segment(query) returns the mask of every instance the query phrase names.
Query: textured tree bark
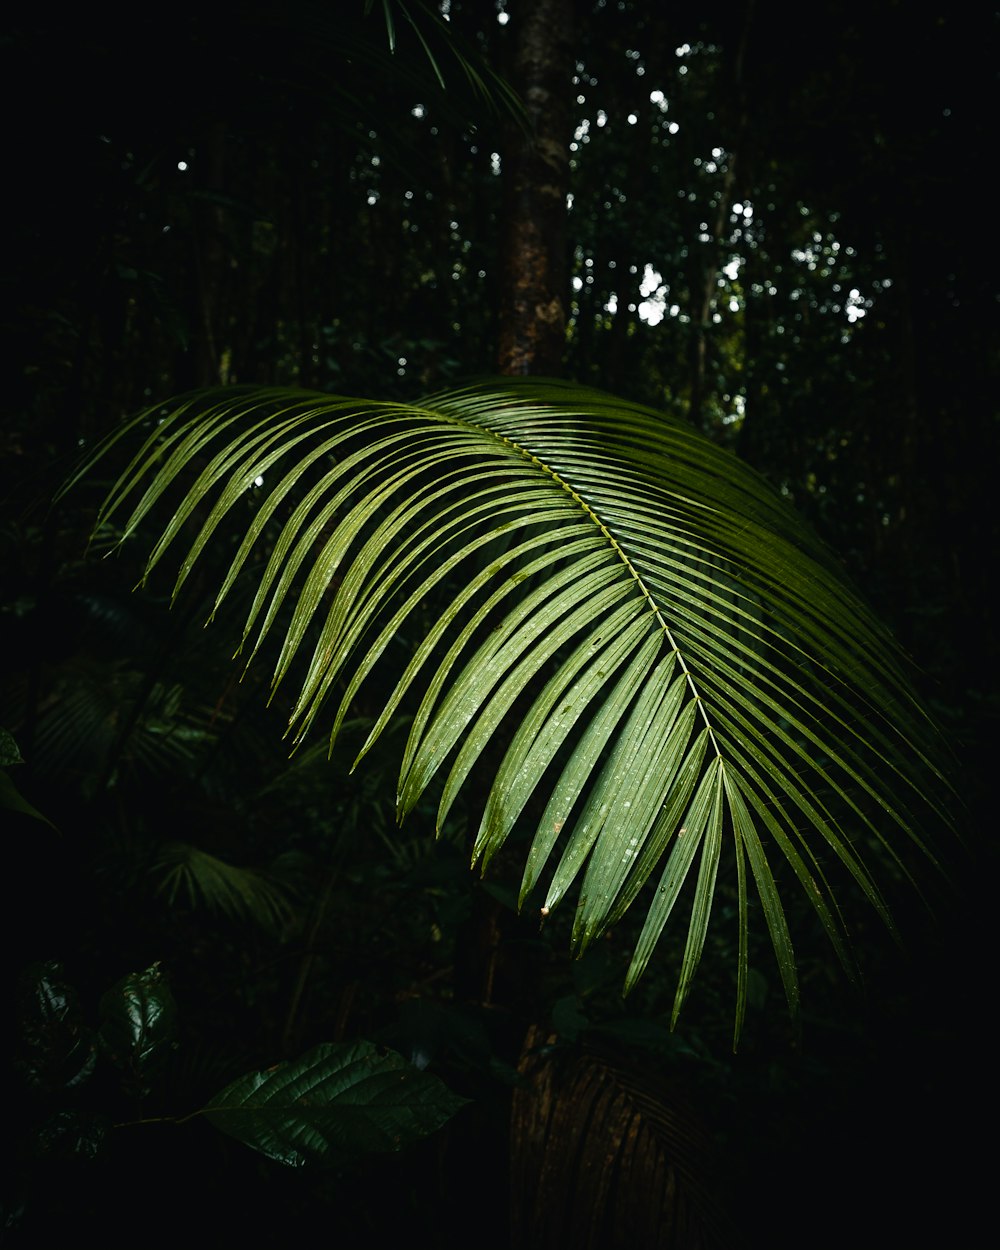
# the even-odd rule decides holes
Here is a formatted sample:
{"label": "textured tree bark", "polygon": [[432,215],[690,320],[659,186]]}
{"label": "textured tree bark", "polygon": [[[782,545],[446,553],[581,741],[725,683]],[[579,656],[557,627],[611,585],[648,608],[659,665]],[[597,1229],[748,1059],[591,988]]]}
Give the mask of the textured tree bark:
{"label": "textured tree bark", "polygon": [[511,1244],[529,1250],[572,1245],[577,1250],[634,1250],[638,1247],[659,1247],[674,1250],[713,1250],[738,1244],[731,1231],[717,1149],[698,1112],[681,1091],[640,1071],[633,1060],[620,1061],[586,1046],[556,1048],[557,1035],[533,1026],[528,1032],[518,1069],[523,1081],[513,1089],[511,1124]]}
{"label": "textured tree bark", "polygon": [[571,131],[573,0],[527,0],[514,16],[519,23],[513,78],[524,102],[534,133],[513,136],[507,154],[505,212],[506,229],[503,245],[503,290],[500,303],[498,361],[499,372],[510,375],[558,374],[562,369],[568,296],[565,230],[569,169],[569,140]]}

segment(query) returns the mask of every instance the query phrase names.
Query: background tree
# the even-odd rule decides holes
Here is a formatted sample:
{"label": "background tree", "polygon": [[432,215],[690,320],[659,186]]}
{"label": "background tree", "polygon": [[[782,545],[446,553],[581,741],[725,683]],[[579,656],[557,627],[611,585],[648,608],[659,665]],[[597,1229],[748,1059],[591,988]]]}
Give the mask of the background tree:
{"label": "background tree", "polygon": [[500,373],[560,375],[564,352],[568,287],[565,232],[569,172],[570,98],[566,88],[571,75],[574,34],[573,5],[567,0],[538,0],[524,6],[517,24],[513,80],[524,102],[530,130],[512,135],[507,145],[509,166],[506,178],[504,241],[501,257],[502,287],[498,363]]}

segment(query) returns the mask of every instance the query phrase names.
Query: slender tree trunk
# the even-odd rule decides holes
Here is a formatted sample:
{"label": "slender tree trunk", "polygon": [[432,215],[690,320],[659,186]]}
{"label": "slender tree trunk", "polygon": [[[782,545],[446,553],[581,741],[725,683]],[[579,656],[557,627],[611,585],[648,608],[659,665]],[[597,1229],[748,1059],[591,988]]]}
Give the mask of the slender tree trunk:
{"label": "slender tree trunk", "polygon": [[[502,244],[498,368],[505,375],[559,375],[562,367],[568,299],[568,272],[565,243],[572,103],[572,0],[525,0],[514,15],[519,24],[512,77],[525,105],[533,132],[511,134],[505,161],[505,234]],[[530,982],[532,975],[502,948],[513,921],[493,898],[478,886],[459,946],[455,975],[456,996],[492,1006],[513,1001],[517,981]],[[526,963],[521,947],[520,964]]]}
{"label": "slender tree trunk", "polygon": [[711,226],[711,243],[706,249],[706,255],[701,257],[692,249],[694,260],[691,279],[693,336],[691,345],[689,418],[696,427],[702,428],[704,424],[703,410],[706,391],[706,370],[708,358],[708,340],[712,330],[712,317],[718,290],[718,280],[722,259],[722,240],[727,230],[735,183],[735,169],[736,153],[728,157],[728,167],[719,198],[714,221]]}
{"label": "slender tree trunk", "polygon": [[226,232],[223,209],[207,197],[224,194],[226,187],[226,164],[225,153],[227,124],[220,120],[210,124],[198,150],[199,190],[208,194],[196,202],[194,245],[195,307],[191,321],[194,386],[225,385],[229,380],[225,349],[228,287]]}
{"label": "slender tree trunk", "polygon": [[[729,88],[737,121],[733,150],[726,156],[727,168],[720,191],[714,219],[710,226],[710,242],[701,256],[702,266],[700,274],[697,259],[693,263],[691,283],[693,337],[691,347],[690,375],[691,393],[689,416],[695,427],[705,427],[704,411],[705,399],[711,389],[706,380],[713,311],[719,288],[718,281],[723,262],[723,241],[729,232],[729,220],[736,187],[736,165],[741,161],[749,124],[747,95],[744,82],[744,66],[754,10],[753,0],[747,0],[739,39],[732,62]],[[692,258],[698,257],[692,248]]]}
{"label": "slender tree trunk", "polygon": [[504,288],[500,304],[498,367],[503,374],[559,374],[563,361],[568,294],[565,231],[571,121],[571,102],[573,11],[572,0],[527,0],[514,16],[519,23],[513,79],[521,94],[534,133],[512,137],[507,156],[506,232],[503,242]]}

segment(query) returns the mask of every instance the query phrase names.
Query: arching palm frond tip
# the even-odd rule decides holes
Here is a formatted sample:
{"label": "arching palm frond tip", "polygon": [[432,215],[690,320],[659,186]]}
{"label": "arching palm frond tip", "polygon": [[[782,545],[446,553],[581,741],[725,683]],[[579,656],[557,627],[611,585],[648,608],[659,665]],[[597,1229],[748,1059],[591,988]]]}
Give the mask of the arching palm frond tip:
{"label": "arching palm frond tip", "polygon": [[526,858],[521,899],[548,877],[545,907],[552,908],[582,873],[572,942],[582,950],[651,884],[651,901],[627,977],[634,984],[679,899],[687,915],[687,935],[674,1011],[680,1008],[704,946],[720,860],[734,862],[739,922],[738,1031],[745,1003],[749,896],[757,892],[793,1012],[799,999],[791,941],[774,867],[785,860],[847,967],[851,959],[825,868],[839,863],[891,926],[873,864],[906,874],[912,848],[930,857],[920,831],[920,810],[935,812],[936,741],[891,642],[796,515],[753,472],[685,426],[644,408],[568,385],[503,379],[407,406],[279,391],[229,392],[183,401],[157,422],[106,502],[101,521],[127,514],[126,537],[175,489],[174,510],[149,560],[150,569],[184,538],[177,590],[209,542],[246,529],[220,583],[219,602],[244,578],[253,582],[242,652],[251,659],[271,634],[280,641],[273,681],[296,680],[289,732],[298,741],[330,700],[335,736],[365,680],[395,662],[401,636],[413,639],[361,756],[406,701],[414,713],[400,773],[398,807],[403,817],[443,770],[439,822],[478,762],[500,758],[485,803],[473,857],[485,867],[521,820],[538,821]]}

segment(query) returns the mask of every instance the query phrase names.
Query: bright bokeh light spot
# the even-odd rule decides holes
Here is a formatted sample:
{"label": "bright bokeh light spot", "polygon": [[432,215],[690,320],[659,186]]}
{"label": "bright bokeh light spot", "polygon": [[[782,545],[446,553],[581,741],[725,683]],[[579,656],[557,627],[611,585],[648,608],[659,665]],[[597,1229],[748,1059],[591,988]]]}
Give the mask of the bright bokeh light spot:
{"label": "bright bokeh light spot", "polygon": [[499,153],[495,152],[490,153],[491,172],[495,175],[499,175],[501,171],[501,159]]}
{"label": "bright bokeh light spot", "polygon": [[648,297],[654,293],[663,283],[662,274],[655,270],[648,262],[645,266],[643,278],[640,284],[640,292],[644,297]]}
{"label": "bright bokeh light spot", "polygon": [[411,110],[411,115],[416,118],[421,119],[425,117],[426,113],[425,105],[417,104]]}
{"label": "bright bokeh light spot", "polygon": [[[742,420],[745,416],[745,411],[746,405],[745,396],[741,394],[737,394],[731,398],[734,411],[724,416],[723,420],[725,424],[730,425]],[[723,398],[728,399],[725,395]]]}
{"label": "bright bokeh light spot", "polygon": [[596,124],[598,127],[602,127],[606,125],[608,120],[605,110],[599,109],[596,118]]}
{"label": "bright bokeh light spot", "polygon": [[858,289],[854,288],[850,290],[845,307],[848,322],[852,324],[866,315],[866,306],[870,306],[871,301],[864,299]]}
{"label": "bright bokeh light spot", "polygon": [[637,115],[633,113],[630,113],[627,118],[628,124],[633,125],[637,123],[638,119]]}
{"label": "bright bokeh light spot", "polygon": [[647,263],[644,268],[643,277],[640,284],[640,294],[644,297],[638,308],[638,314],[641,320],[652,327],[664,319],[666,304],[666,287],[663,282],[662,274]]}
{"label": "bright bokeh light spot", "polygon": [[677,134],[680,128],[678,123],[674,122],[671,122],[668,127],[668,132],[671,134]]}
{"label": "bright bokeh light spot", "polygon": [[182,172],[187,171],[188,167],[188,163],[182,160],[177,162],[177,169]]}

